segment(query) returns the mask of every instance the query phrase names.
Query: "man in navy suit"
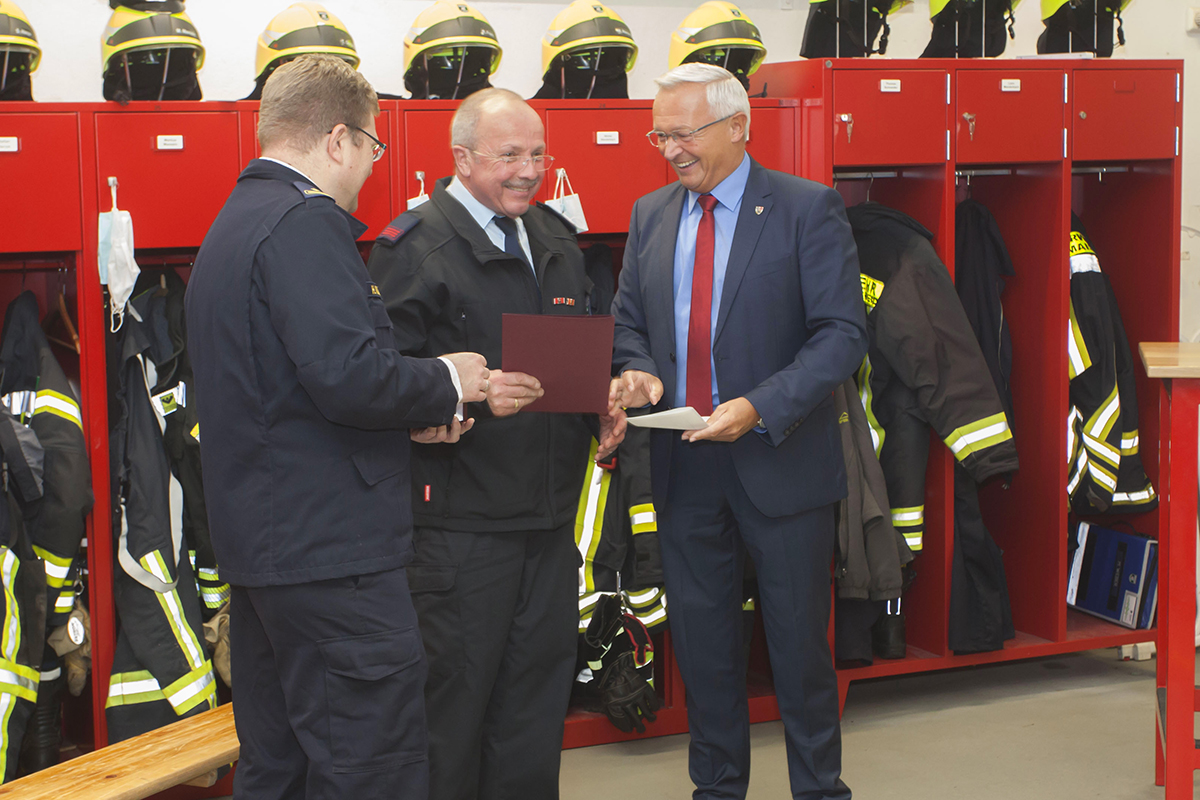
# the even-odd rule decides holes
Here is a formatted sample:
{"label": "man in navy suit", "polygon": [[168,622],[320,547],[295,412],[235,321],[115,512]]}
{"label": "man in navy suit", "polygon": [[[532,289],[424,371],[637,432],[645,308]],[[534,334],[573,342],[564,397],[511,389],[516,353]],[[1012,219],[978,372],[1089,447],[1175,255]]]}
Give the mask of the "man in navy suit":
{"label": "man in navy suit", "polygon": [[857,255],[841,198],[833,189],[760,166],[745,153],[751,113],[746,92],[732,74],[710,65],[684,64],[658,79],[650,138],[677,173],[680,181],[641,198],[634,206],[616,302],[614,406],[664,408],[691,406],[708,417],[707,427],[682,434],[656,430],[652,444],[652,473],[675,653],[685,682],[691,735],[690,770],[697,798],[744,798],[749,780],[749,723],[741,612],[744,551],[754,559],[779,707],[784,722],[792,793],[795,798],[850,798],[842,779],[837,682],[828,643],[835,504],[847,491],[832,390],[857,369],[868,349]]}

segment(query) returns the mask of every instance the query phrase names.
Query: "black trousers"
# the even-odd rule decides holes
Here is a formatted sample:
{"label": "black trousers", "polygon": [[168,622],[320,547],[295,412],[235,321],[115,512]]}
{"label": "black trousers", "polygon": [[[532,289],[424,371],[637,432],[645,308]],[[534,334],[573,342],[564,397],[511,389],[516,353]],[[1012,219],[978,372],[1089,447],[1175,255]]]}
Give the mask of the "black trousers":
{"label": "black trousers", "polygon": [[749,781],[750,743],[742,610],[743,547],[755,564],[776,694],[784,724],[791,791],[794,798],[848,800],[851,792],[840,779],[841,748],[837,682],[827,637],[831,600],[831,567],[835,537],[832,505],[781,518],[763,516],[745,494],[726,444],[674,442],[668,500],[658,519],[674,651],[685,683],[690,733],[689,770],[697,799],[745,798]]}
{"label": "black trousers", "polygon": [[429,722],[431,789],[432,800],[552,800],[558,797],[558,781],[563,732],[576,658],[578,559],[571,523],[553,531],[473,533],[418,528],[413,536],[417,555],[407,569],[429,664],[426,700]]}
{"label": "black trousers", "polygon": [[374,800],[379,797],[424,800],[428,795],[428,767],[423,690],[426,666],[404,568],[377,573],[295,585],[232,589],[230,638],[232,683],[241,754],[234,785],[235,800]]}

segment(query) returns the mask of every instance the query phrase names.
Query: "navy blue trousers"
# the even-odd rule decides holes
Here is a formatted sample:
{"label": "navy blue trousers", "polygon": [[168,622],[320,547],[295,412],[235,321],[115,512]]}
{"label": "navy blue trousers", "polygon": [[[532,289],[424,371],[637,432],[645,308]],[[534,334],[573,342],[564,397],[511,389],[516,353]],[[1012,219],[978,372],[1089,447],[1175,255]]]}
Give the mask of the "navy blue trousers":
{"label": "navy blue trousers", "polygon": [[777,699],[784,724],[791,790],[794,798],[848,800],[851,792],[841,780],[841,747],[837,682],[827,637],[831,600],[831,567],[835,536],[833,505],[781,518],[768,518],[758,511],[743,489],[726,444],[674,442],[667,504],[660,512],[659,527],[673,646],[685,685],[691,737],[689,768],[696,800],[745,799],[749,780],[750,746],[742,609],[743,547],[754,561]]}
{"label": "navy blue trousers", "polygon": [[427,739],[423,693],[427,664],[404,569],[295,585],[232,589],[230,642],[233,697],[241,754],[234,781],[235,800],[371,800],[378,798],[426,799],[428,795]]}

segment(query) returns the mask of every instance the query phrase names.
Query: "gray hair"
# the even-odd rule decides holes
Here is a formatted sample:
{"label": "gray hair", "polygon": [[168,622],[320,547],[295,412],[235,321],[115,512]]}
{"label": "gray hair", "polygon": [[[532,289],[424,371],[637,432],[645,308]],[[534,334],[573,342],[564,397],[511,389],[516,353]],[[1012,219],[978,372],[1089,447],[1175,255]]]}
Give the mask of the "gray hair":
{"label": "gray hair", "polygon": [[451,125],[451,145],[473,149],[476,144],[478,124],[485,112],[495,107],[515,101],[525,105],[524,98],[512,91],[505,89],[492,87],[472,93],[462,102],[454,115]]}
{"label": "gray hair", "polygon": [[746,90],[732,73],[720,67],[703,63],[689,62],[680,65],[654,80],[660,90],[672,89],[686,83],[698,83],[706,85],[706,98],[711,112],[719,119],[741,113],[746,116],[746,136],[748,140],[750,125],[750,104]]}

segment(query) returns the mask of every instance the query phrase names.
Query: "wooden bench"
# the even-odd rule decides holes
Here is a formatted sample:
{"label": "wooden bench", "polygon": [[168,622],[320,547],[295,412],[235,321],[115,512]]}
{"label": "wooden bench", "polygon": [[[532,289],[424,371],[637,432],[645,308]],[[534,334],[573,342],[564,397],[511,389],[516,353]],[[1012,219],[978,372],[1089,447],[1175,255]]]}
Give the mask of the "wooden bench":
{"label": "wooden bench", "polygon": [[238,760],[240,747],[235,728],[232,704],[225,705],[119,743],[114,744],[4,785],[0,785],[0,798],[14,797],[23,800],[60,800],[85,797],[91,800],[137,800],[185,783],[207,786],[215,782],[217,769]]}

